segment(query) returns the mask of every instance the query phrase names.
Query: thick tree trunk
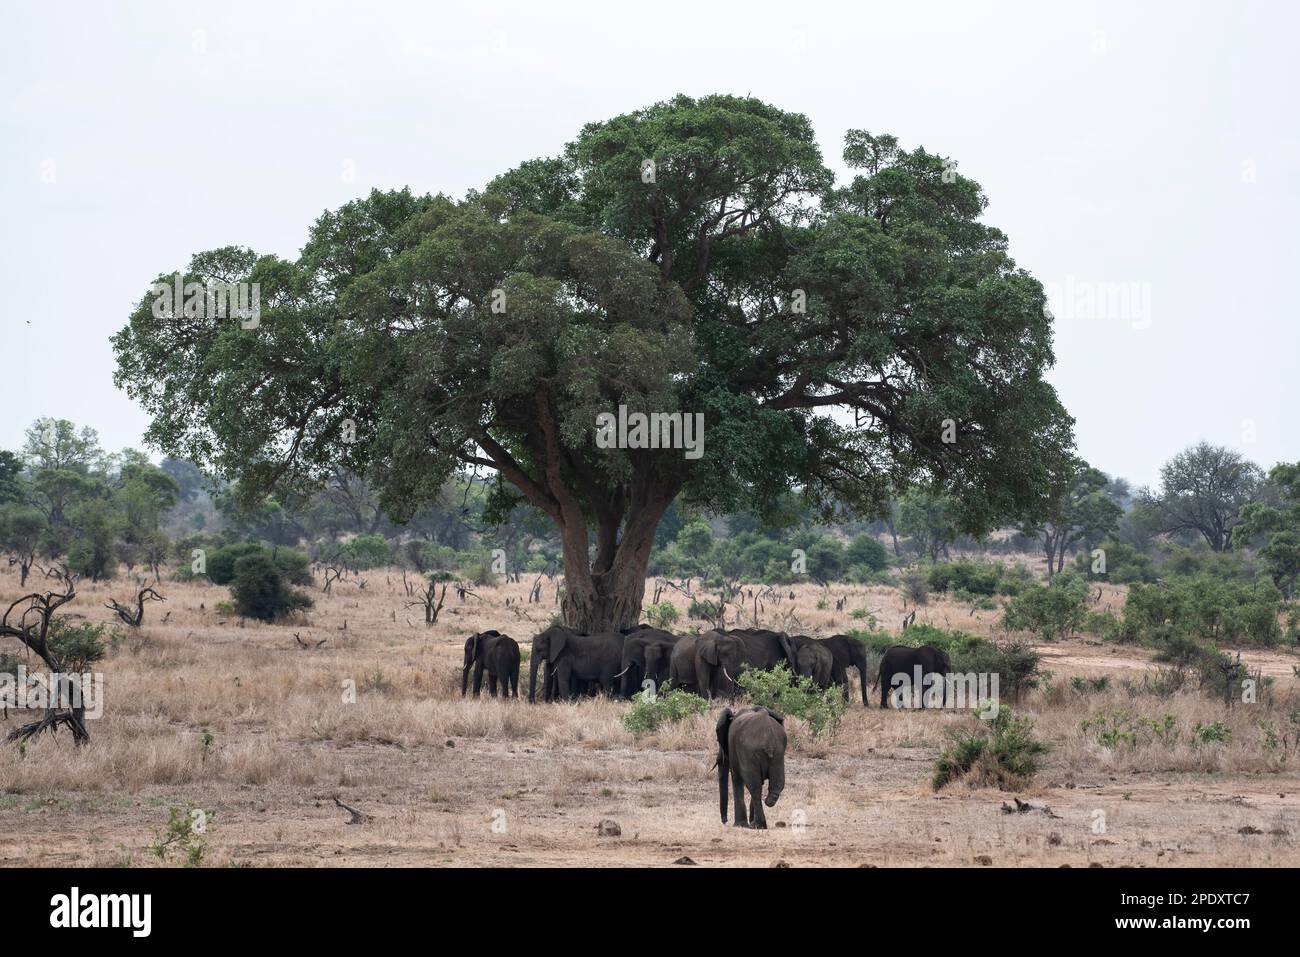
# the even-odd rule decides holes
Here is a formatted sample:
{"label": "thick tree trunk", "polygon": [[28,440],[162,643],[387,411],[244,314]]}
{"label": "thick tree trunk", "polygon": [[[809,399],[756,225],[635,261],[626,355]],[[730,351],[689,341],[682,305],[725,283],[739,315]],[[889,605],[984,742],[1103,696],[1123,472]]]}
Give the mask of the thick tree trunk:
{"label": "thick tree trunk", "polygon": [[587,528],[564,529],[565,592],[562,607],[564,622],[569,627],[590,633],[629,627],[639,622],[644,599],[646,572],[657,526],[670,500],[648,505],[628,517],[620,539],[616,519],[607,519],[597,530],[597,553],[594,563],[587,556]]}

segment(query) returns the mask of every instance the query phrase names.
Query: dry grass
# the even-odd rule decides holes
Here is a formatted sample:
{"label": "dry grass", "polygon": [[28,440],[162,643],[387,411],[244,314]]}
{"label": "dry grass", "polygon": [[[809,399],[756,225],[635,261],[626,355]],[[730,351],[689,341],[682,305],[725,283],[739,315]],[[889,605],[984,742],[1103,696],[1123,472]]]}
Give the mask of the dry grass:
{"label": "dry grass", "polygon": [[[799,864],[967,864],[986,854],[996,863],[1297,864],[1297,752],[1266,748],[1262,721],[1284,729],[1297,692],[1290,653],[1244,653],[1246,661],[1279,679],[1264,703],[1232,709],[1195,694],[1130,697],[1117,682],[1153,667],[1146,653],[1081,640],[1045,647],[1056,689],[1031,693],[1020,705],[1053,751],[1026,797],[1051,806],[1051,814],[1002,815],[1002,793],[956,786],[934,795],[927,783],[946,728],[972,720],[960,714],[851,708],[832,742],[803,741],[788,758],[788,786],[765,834],[725,829],[717,821],[712,716],[704,715],[635,738],[620,723],[627,704],[599,699],[553,706],[459,697],[459,661],[465,635],[492,626],[512,634],[523,644],[556,612],[549,589],[541,606],[524,602],[530,582],[480,590],[484,600],[452,601],[432,628],[406,606],[399,573],[374,572],[365,589],[341,582],[299,624],[270,626],[223,617],[215,609],[226,588],[164,582],[165,604],[151,605],[142,633],[125,637],[105,660],[106,708],[87,748],[74,749],[66,735],[0,748],[0,864],[156,864],[144,850],[172,807],[195,803],[217,813],[208,836],[213,864],[667,864],[681,855],[718,865]],[[862,608],[892,631],[906,612],[896,588],[794,586],[762,618],[806,633],[831,634],[864,624],[849,613]],[[1101,711],[1153,722],[1172,713],[1180,735],[1169,743],[1151,735],[1105,748],[1081,724]],[[916,617],[940,627],[996,635],[998,614],[935,598]],[[121,582],[81,585],[71,612],[108,621],[104,601],[131,591]],[[1081,697],[1063,686],[1070,676],[1112,675],[1109,690]],[[1226,743],[1196,744],[1191,728],[1220,721],[1231,730]],[[372,815],[371,823],[351,827],[332,802],[334,795]],[[18,595],[17,576],[0,568],[0,598]],[[594,826],[605,817],[621,823],[621,837],[599,837]],[[1100,606],[1122,607],[1123,589],[1105,589]],[[1098,808],[1109,822],[1104,837],[1092,831]],[[294,633],[325,646],[303,651]],[[689,599],[666,592],[683,616]],[[344,703],[348,682],[356,688],[355,703]]]}

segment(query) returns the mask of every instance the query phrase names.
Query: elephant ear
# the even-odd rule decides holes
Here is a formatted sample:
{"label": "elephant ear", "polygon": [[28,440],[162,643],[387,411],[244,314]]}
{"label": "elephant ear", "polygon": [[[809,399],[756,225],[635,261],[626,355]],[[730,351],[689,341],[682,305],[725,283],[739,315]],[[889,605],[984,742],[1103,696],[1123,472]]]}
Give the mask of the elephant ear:
{"label": "elephant ear", "polygon": [[793,671],[796,666],[796,653],[792,642],[789,636],[783,633],[778,633],[778,641]]}
{"label": "elephant ear", "polygon": [[561,654],[566,645],[569,636],[568,633],[557,629],[551,636],[549,642],[548,660],[553,661]]}
{"label": "elephant ear", "polygon": [[779,723],[784,724],[784,716],[781,714],[769,708],[764,708],[768,715]]}
{"label": "elephant ear", "polygon": [[706,641],[702,641],[699,646],[700,656],[707,662],[712,665],[718,665],[719,659],[718,643],[716,638]]}

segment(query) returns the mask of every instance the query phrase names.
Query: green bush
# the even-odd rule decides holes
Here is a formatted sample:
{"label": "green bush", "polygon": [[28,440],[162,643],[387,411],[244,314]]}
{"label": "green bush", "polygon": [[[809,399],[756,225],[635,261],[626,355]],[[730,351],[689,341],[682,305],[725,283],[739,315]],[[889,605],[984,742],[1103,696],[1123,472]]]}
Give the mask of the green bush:
{"label": "green bush", "polygon": [[1042,757],[1048,750],[1047,746],[1033,737],[1033,725],[1029,718],[1015,716],[1007,705],[1000,705],[997,715],[976,730],[957,729],[950,732],[951,744],[941,752],[936,762],[932,785],[935,792],[958,778],[967,778],[977,786],[996,786],[1004,789],[1021,787],[1031,779],[1040,767]]}
{"label": "green bush", "polygon": [[663,601],[656,604],[651,604],[645,607],[643,614],[646,621],[657,628],[667,629],[677,622],[680,616],[676,607],[670,601]]}
{"label": "green bush", "polygon": [[357,535],[345,543],[340,550],[341,557],[350,567],[360,570],[386,566],[392,563],[392,550],[387,539],[379,534]]}
{"label": "green bush", "polygon": [[[206,573],[209,580],[216,585],[230,585],[234,579],[236,563],[242,558],[254,555],[266,555],[269,559],[273,551],[257,543],[244,542],[231,544],[209,551],[206,556]],[[312,583],[309,560],[304,553],[288,548],[276,548],[274,552],[274,562],[283,576],[290,584],[304,586]]]}
{"label": "green bush", "polygon": [[633,694],[631,707],[623,716],[622,721],[625,728],[634,734],[653,731],[666,723],[675,723],[693,715],[707,713],[709,703],[703,697],[678,689],[670,689],[666,683],[658,694],[649,689]]}
{"label": "green bush", "polygon": [[47,638],[49,648],[64,671],[76,674],[85,673],[90,665],[103,659],[107,651],[108,644],[114,644],[122,638],[120,631],[105,624],[57,618],[51,620]]}
{"label": "green bush", "polygon": [[745,691],[754,704],[769,708],[782,714],[799,718],[807,724],[814,738],[831,737],[839,725],[847,706],[841,689],[836,684],[824,690],[817,688],[810,676],[793,676],[785,663],[770,670],[748,669],[738,677],[737,682]]}
{"label": "green bush", "polygon": [[854,537],[845,551],[845,561],[850,567],[861,566],[873,573],[878,573],[886,569],[888,565],[888,556],[884,545],[873,536],[868,534],[861,534]]}
{"label": "green bush", "polygon": [[1086,614],[1085,602],[1088,592],[1087,581],[1072,573],[1059,573],[1049,585],[1032,584],[1026,587],[1010,602],[1004,613],[1003,622],[1009,630],[1036,632],[1043,640],[1050,641],[1070,636],[1082,626]]}
{"label": "green bush", "polygon": [[1123,628],[1138,640],[1158,645],[1173,633],[1214,643],[1272,645],[1282,641],[1282,632],[1278,617],[1284,606],[1280,592],[1267,580],[1224,580],[1208,574],[1200,574],[1193,577],[1168,579],[1156,584],[1135,584],[1130,587],[1124,611]]}
{"label": "green bush", "polygon": [[1003,571],[1002,566],[998,564],[965,560],[935,564],[929,570],[927,577],[930,588],[937,592],[960,591],[972,595],[990,597],[998,593]]}
{"label": "green bush", "polygon": [[1136,582],[1153,582],[1157,577],[1152,559],[1129,544],[1106,540],[1100,547],[1104,551],[1105,563],[1105,572],[1092,572],[1094,561],[1091,550],[1083,550],[1076,556],[1075,565],[1077,572],[1090,580],[1103,581],[1119,584],[1130,584]]}
{"label": "green bush", "polygon": [[231,589],[235,610],[239,615],[270,622],[297,610],[311,607],[313,603],[308,596],[292,589],[280,567],[266,554],[249,554],[236,561]]}

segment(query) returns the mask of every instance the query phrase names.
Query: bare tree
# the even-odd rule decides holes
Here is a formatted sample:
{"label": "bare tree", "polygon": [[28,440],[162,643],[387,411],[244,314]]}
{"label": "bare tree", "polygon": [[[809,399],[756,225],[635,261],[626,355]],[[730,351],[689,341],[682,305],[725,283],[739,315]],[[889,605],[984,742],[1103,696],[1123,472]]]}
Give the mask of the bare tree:
{"label": "bare tree", "polygon": [[[76,679],[65,671],[63,663],[49,645],[49,634],[56,610],[75,599],[75,579],[64,567],[52,575],[60,580],[64,588],[62,592],[31,593],[15,600],[0,618],[0,637],[14,637],[46,665],[59,682],[60,688],[51,688],[50,700],[41,718],[12,730],[6,738],[10,741],[26,740],[48,729],[52,732],[60,725],[69,726],[76,745],[85,744],[90,739],[85,725],[84,704]],[[55,692],[70,691],[66,699],[72,704],[67,708],[54,707],[63,696]]]}

